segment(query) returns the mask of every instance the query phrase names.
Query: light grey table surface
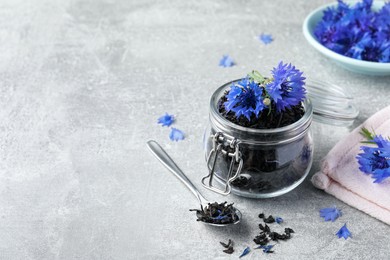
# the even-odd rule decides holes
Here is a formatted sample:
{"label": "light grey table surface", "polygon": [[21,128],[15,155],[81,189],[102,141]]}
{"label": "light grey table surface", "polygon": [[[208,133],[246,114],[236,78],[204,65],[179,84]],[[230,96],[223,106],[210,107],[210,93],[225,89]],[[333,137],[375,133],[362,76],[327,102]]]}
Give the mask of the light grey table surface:
{"label": "light grey table surface", "polygon": [[[304,18],[310,11],[327,1],[209,1],[105,0],[43,1],[3,0],[0,4],[0,156],[0,259],[226,259],[236,259],[245,247],[255,245],[252,240],[258,232],[258,213],[283,216],[287,225],[297,231],[291,240],[277,244],[274,255],[265,255],[260,251],[253,252],[244,259],[370,259],[388,259],[390,227],[314,188],[308,179],[295,190],[281,197],[262,200],[248,199],[231,195],[225,198],[201,188],[200,179],[206,172],[202,143],[203,132],[208,122],[209,99],[214,90],[223,83],[243,76],[254,68],[266,74],[281,60],[292,63],[302,70],[308,79],[315,78],[332,82],[344,87],[354,96],[360,114],[353,127],[357,126],[375,112],[389,104],[390,78],[367,77],[346,71],[319,54],[305,41],[301,29]],[[157,140],[209,200],[234,201],[244,215],[242,224],[228,228],[212,228],[196,222],[194,214],[187,209],[197,207],[196,199],[145,148],[148,139]],[[315,159],[310,175],[319,170],[320,161],[337,141],[344,137],[351,129],[314,123],[312,127],[316,146]],[[176,115],[175,127],[186,132],[186,140],[177,143],[168,140],[169,129],[157,125],[157,118],[166,112]],[[318,209],[334,205],[342,209],[344,215],[333,224],[320,219]],[[334,234],[346,221],[353,235],[351,240],[338,239]],[[220,68],[217,63],[224,53],[231,55],[237,63],[233,68]],[[219,241],[234,239],[236,252],[230,256],[223,253]],[[272,34],[275,40],[269,45],[262,44],[256,37],[263,32]]]}

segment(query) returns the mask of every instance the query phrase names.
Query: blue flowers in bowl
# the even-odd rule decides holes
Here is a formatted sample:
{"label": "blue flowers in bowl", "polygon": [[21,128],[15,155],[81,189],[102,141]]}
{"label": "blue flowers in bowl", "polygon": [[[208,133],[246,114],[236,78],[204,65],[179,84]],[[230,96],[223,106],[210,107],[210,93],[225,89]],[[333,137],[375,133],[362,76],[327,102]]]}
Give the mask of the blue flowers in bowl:
{"label": "blue flowers in bowl", "polygon": [[342,66],[351,71],[371,75],[376,75],[383,76],[390,75],[390,3],[385,3],[381,1],[364,0],[361,2],[356,2],[347,4],[340,0],[338,2],[320,7],[312,12],[304,21],[303,30],[304,35],[310,44],[324,55],[332,59]]}

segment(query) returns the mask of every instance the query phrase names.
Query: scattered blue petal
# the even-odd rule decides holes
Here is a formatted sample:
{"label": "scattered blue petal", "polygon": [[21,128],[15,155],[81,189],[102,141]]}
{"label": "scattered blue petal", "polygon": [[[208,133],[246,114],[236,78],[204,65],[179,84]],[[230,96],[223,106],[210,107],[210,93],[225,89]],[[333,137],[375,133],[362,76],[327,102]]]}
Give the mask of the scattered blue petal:
{"label": "scattered blue petal", "polygon": [[347,227],[346,228],[346,224],[344,224],[341,228],[336,234],[338,237],[339,238],[344,237],[342,238],[347,239],[349,237],[350,237],[352,238],[351,234]]}
{"label": "scattered blue petal", "polygon": [[272,98],[276,105],[277,112],[280,112],[299,104],[305,97],[306,91],[304,87],[305,83],[304,81],[305,79],[302,75],[303,73],[290,64],[283,64],[283,62],[280,62],[277,67],[272,70],[272,75],[274,80],[267,84],[265,88],[269,96]]}
{"label": "scattered blue petal", "polygon": [[247,246],[239,257],[240,258],[246,255],[250,252],[250,248],[248,247]]}
{"label": "scattered blue petal", "polygon": [[265,246],[265,248],[263,250],[264,253],[270,253],[271,249],[275,246],[273,245],[269,245]]}
{"label": "scattered blue petal", "polygon": [[170,131],[169,138],[173,141],[185,140],[184,139],[185,137],[183,132],[180,130],[175,128],[171,128],[171,133]]}
{"label": "scattered blue petal", "polygon": [[374,180],[374,183],[381,183],[390,176],[390,141],[386,139],[380,135],[374,137],[373,142],[378,147],[361,146],[360,148],[363,152],[356,157],[360,166],[359,169],[364,173],[371,176]]}
{"label": "scattered blue petal", "polygon": [[255,248],[256,249],[263,249],[263,252],[265,253],[269,253],[273,252],[270,250],[275,246],[273,245],[261,245]]}
{"label": "scattered blue petal", "polygon": [[270,34],[266,34],[262,33],[259,37],[259,41],[260,40],[265,44],[267,45],[268,44],[272,42],[273,40],[272,35]]}
{"label": "scattered blue petal", "polygon": [[253,114],[258,118],[259,113],[266,107],[263,103],[263,91],[261,87],[255,82],[246,78],[231,86],[230,90],[226,96],[227,100],[224,104],[227,112],[232,111],[234,112],[237,118],[244,116],[249,120]]}
{"label": "scattered blue petal", "polygon": [[342,215],[341,211],[336,208],[337,207],[333,207],[331,208],[326,208],[320,209],[320,217],[323,217],[325,221],[330,221],[334,222],[336,219]]}
{"label": "scattered blue petal", "polygon": [[275,219],[276,223],[280,224],[283,223],[284,220],[280,217],[276,217]]}
{"label": "scattered blue petal", "polygon": [[233,59],[228,55],[224,55],[221,59],[219,63],[219,66],[226,67],[231,67],[235,65],[235,63]]}
{"label": "scattered blue petal", "polygon": [[166,114],[158,118],[158,123],[162,125],[163,126],[167,126],[169,127],[174,121],[174,116],[172,115],[167,114],[169,113],[164,113]]}

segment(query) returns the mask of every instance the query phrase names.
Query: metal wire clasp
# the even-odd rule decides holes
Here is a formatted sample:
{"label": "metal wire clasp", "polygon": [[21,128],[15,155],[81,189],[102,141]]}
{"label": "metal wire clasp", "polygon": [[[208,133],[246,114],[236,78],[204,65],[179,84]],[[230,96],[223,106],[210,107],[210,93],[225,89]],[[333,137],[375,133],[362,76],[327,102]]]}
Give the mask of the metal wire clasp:
{"label": "metal wire clasp", "polygon": [[[233,138],[232,140],[226,139],[222,132],[218,132],[210,137],[213,139],[213,147],[209,154],[207,158],[207,166],[209,169],[209,164],[213,155],[214,155],[214,158],[211,169],[210,168],[208,176],[203,177],[201,181],[203,186],[208,189],[223,195],[228,195],[231,191],[231,182],[237,178],[241,171],[243,163],[243,159],[241,158],[241,154],[239,146],[240,142],[237,138]],[[216,163],[219,155],[226,155],[232,158],[225,183],[225,187],[224,190],[216,187],[212,185]],[[225,147],[229,148],[235,152],[230,152],[227,150],[225,150]],[[238,165],[234,175],[233,172],[236,163]],[[207,183],[206,182],[207,179],[209,179]]]}

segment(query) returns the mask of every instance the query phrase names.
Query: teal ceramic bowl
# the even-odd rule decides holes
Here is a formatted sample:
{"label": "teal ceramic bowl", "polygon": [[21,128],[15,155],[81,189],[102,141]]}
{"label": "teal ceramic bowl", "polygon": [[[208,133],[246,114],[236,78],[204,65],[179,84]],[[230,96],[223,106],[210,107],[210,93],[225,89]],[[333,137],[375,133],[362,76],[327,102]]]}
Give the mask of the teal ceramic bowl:
{"label": "teal ceramic bowl", "polygon": [[[320,7],[315,10],[308,15],[305,20],[303,26],[303,33],[308,42],[316,49],[321,53],[334,61],[343,67],[353,72],[369,75],[382,76],[390,76],[390,63],[384,63],[365,61],[354,59],[337,53],[327,48],[320,43],[315,36],[313,32],[315,27],[322,18],[324,10],[329,7],[338,5],[336,3],[332,3]],[[384,1],[375,1],[372,7],[375,11],[380,9],[384,5]],[[354,4],[354,2],[346,2],[350,4]]]}

